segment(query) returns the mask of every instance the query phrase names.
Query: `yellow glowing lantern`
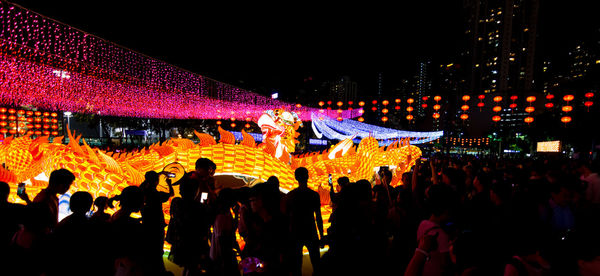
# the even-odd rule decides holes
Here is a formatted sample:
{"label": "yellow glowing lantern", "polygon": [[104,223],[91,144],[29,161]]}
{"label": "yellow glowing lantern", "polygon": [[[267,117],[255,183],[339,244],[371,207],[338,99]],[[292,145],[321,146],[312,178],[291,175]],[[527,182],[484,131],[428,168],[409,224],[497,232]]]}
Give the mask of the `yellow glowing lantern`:
{"label": "yellow glowing lantern", "polygon": [[337,102],[337,106],[341,107],[343,104],[343,102],[339,101]]}
{"label": "yellow glowing lantern", "polygon": [[414,103],[414,99],[413,98],[409,98],[408,100],[407,98],[407,103],[410,104]]}
{"label": "yellow glowing lantern", "polygon": [[364,118],[363,117],[359,117],[358,120],[360,122],[364,122]]}
{"label": "yellow glowing lantern", "polygon": [[534,120],[534,118],[532,117],[528,117],[524,118],[524,121],[529,124],[533,122]]}
{"label": "yellow glowing lantern", "polygon": [[468,114],[463,114],[459,117],[463,120],[469,119],[467,118],[469,117]]}
{"label": "yellow glowing lantern", "polygon": [[399,104],[401,101],[401,99],[395,99],[395,103]]}
{"label": "yellow glowing lantern", "polygon": [[412,115],[408,115],[407,114],[406,119],[410,121],[411,120],[415,117]]}
{"label": "yellow glowing lantern", "polygon": [[501,117],[496,115],[497,116],[493,116],[492,119],[494,122],[497,122],[501,120]]}
{"label": "yellow glowing lantern", "polygon": [[358,104],[360,105],[358,106],[362,106],[361,107],[365,105],[365,102],[364,101],[360,101]]}
{"label": "yellow glowing lantern", "polygon": [[216,123],[217,125],[221,125],[222,123],[219,119]]}
{"label": "yellow glowing lantern", "polygon": [[563,106],[562,109],[563,112],[571,112],[573,110],[572,106]]}
{"label": "yellow glowing lantern", "polygon": [[464,112],[465,111],[469,110],[469,106],[468,105],[465,105],[461,106],[461,108]]}
{"label": "yellow glowing lantern", "polygon": [[433,113],[433,115],[432,115],[434,119],[439,119],[440,118],[440,114],[438,113]]}
{"label": "yellow glowing lantern", "polygon": [[498,112],[502,110],[503,109],[499,106],[494,106],[493,109],[494,112]]}
{"label": "yellow glowing lantern", "polygon": [[435,110],[438,110],[442,107],[438,104],[437,104],[433,106],[434,111]]}
{"label": "yellow glowing lantern", "polygon": [[501,96],[497,96],[493,98],[494,103],[495,102],[499,102],[502,101],[503,98]]}
{"label": "yellow glowing lantern", "polygon": [[530,103],[536,101],[536,97],[534,96],[530,96],[526,98],[526,101]]}
{"label": "yellow glowing lantern", "polygon": [[464,95],[462,98],[463,101],[467,101],[470,100],[470,96],[468,95]]}
{"label": "yellow glowing lantern", "polygon": [[382,100],[382,104],[385,106],[389,104],[389,101],[388,100],[384,100],[383,102]]}
{"label": "yellow glowing lantern", "polygon": [[406,109],[406,111],[411,112],[415,109],[411,106],[408,106]]}
{"label": "yellow glowing lantern", "polygon": [[441,100],[441,96],[435,96],[434,99],[436,102]]}
{"label": "yellow glowing lantern", "polygon": [[386,114],[390,111],[386,108],[384,108],[383,110],[382,108],[382,113],[385,114]]}
{"label": "yellow glowing lantern", "polygon": [[566,123],[564,124],[571,122],[572,120],[573,119],[569,116],[565,116],[561,118],[561,122]]}
{"label": "yellow glowing lantern", "polygon": [[531,106],[527,107],[526,106],[525,111],[528,113],[530,113],[535,111],[535,108]]}

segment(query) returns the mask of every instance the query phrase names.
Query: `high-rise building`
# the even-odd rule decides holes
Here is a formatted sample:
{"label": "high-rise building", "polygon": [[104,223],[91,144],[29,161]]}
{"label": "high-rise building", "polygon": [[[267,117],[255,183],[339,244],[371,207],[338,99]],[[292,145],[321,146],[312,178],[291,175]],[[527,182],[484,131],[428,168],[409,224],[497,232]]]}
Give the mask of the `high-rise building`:
{"label": "high-rise building", "polygon": [[417,112],[416,112],[419,117],[425,116],[425,109],[421,106],[424,102],[423,97],[430,97],[431,92],[432,88],[432,76],[431,59],[426,58],[418,61],[417,73],[415,77],[416,82],[415,91],[415,105]]}
{"label": "high-rise building", "polygon": [[348,101],[355,101],[357,98],[357,92],[358,90],[357,83],[351,80],[349,76],[343,76],[330,83],[329,91],[330,99],[344,102],[346,105]]}
{"label": "high-rise building", "polygon": [[468,53],[471,57],[470,64],[471,73],[470,80],[470,89],[474,94],[485,93],[515,93],[519,94],[532,91],[534,87],[534,83],[536,43],[539,0],[465,0],[464,3],[467,10],[467,27],[466,34],[469,39]]}
{"label": "high-rise building", "polygon": [[569,71],[566,78],[573,80],[580,79],[586,76],[590,68],[595,61],[592,54],[585,43],[582,42],[577,44],[573,50],[569,51],[568,56],[569,63],[568,65]]}

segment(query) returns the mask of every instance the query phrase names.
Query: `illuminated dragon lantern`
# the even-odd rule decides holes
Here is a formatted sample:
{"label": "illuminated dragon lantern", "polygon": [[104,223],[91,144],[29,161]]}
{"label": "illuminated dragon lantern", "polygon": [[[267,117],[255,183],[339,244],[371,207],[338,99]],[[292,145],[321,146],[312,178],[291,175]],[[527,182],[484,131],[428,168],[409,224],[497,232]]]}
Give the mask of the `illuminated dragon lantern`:
{"label": "illuminated dragon lantern", "polygon": [[295,152],[295,147],[298,142],[296,139],[300,134],[296,132],[302,123],[298,116],[295,112],[286,111],[285,109],[281,108],[282,109],[267,110],[260,116],[257,122],[263,134],[263,144],[258,146],[268,152],[275,150],[274,151],[274,156],[283,162],[289,164],[291,163],[291,153]]}

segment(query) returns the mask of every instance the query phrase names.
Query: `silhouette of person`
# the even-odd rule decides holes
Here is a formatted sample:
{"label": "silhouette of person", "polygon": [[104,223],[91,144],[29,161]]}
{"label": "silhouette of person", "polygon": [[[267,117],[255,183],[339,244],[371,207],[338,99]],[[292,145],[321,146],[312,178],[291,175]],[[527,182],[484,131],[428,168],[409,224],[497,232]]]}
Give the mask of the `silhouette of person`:
{"label": "silhouette of person", "polygon": [[[287,194],[286,211],[289,216],[290,226],[290,236],[293,250],[291,254],[292,270],[292,275],[301,275],[302,259],[302,249],[304,245],[308,248],[314,274],[318,274],[320,265],[319,237],[323,237],[323,224],[320,207],[320,198],[318,193],[308,188],[307,184],[309,177],[308,169],[301,167],[295,170],[295,177],[299,184],[298,188],[291,191]],[[317,227],[319,232],[317,236]]]}

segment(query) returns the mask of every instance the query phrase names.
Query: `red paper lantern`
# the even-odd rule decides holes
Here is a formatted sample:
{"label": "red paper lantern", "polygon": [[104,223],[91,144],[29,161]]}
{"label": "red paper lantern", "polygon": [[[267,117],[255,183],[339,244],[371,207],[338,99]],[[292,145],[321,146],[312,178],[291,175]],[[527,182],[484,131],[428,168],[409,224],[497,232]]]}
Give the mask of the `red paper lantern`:
{"label": "red paper lantern", "polygon": [[232,123],[230,124],[231,128],[235,128],[236,126],[236,124],[234,123]]}
{"label": "red paper lantern", "polygon": [[442,99],[441,96],[435,96],[434,99],[436,101],[440,101]]}
{"label": "red paper lantern", "polygon": [[561,122],[566,123],[564,124],[571,122],[572,120],[573,119],[569,116],[565,116],[561,118]]}
{"label": "red paper lantern", "polygon": [[587,107],[589,107],[593,105],[593,102],[591,101],[587,101],[583,104]]}
{"label": "red paper lantern", "polygon": [[332,101],[327,101],[327,104],[330,105],[332,104]]}
{"label": "red paper lantern", "polygon": [[563,106],[562,109],[563,112],[571,112],[573,110],[572,106]]}
{"label": "red paper lantern", "polygon": [[508,106],[513,109],[517,107],[517,104],[513,103]]}
{"label": "red paper lantern", "polygon": [[400,110],[401,109],[400,106],[395,106],[396,111],[397,110]]}
{"label": "red paper lantern", "polygon": [[464,95],[462,98],[463,101],[467,101],[470,100],[470,96],[468,95]]}
{"label": "red paper lantern", "polygon": [[437,104],[433,106],[434,111],[435,110],[438,110],[442,107],[438,104]]}
{"label": "red paper lantern", "polygon": [[337,117],[337,121],[342,121],[343,120],[342,117]]}
{"label": "red paper lantern", "polygon": [[350,105],[350,107],[353,103],[353,101],[348,101],[348,105]]}
{"label": "red paper lantern", "polygon": [[408,100],[407,98],[407,103],[410,104],[414,103],[414,99],[413,98],[409,98]]}
{"label": "red paper lantern", "polygon": [[463,120],[469,119],[468,118],[469,116],[467,114],[463,114],[459,117]]}
{"label": "red paper lantern", "polygon": [[32,116],[33,115],[33,111],[27,111],[26,114],[28,116]]}
{"label": "red paper lantern", "polygon": [[494,106],[493,109],[494,112],[498,112],[502,110],[503,109],[499,106]]}
{"label": "red paper lantern", "polygon": [[409,112],[411,112],[415,109],[411,106],[409,106],[405,109]]}
{"label": "red paper lantern", "polygon": [[362,106],[361,107],[365,105],[365,102],[364,101],[360,101],[358,104],[360,105],[358,106]]}
{"label": "red paper lantern", "polygon": [[536,97],[534,96],[530,96],[526,98],[526,101],[531,103],[532,102],[536,101]]}
{"label": "red paper lantern", "polygon": [[45,112],[44,111],[43,116],[47,117],[51,115],[50,114],[49,112]]}
{"label": "red paper lantern", "polygon": [[8,123],[4,121],[0,121],[0,125],[1,127],[5,127],[7,124]]}
{"label": "red paper lantern", "polygon": [[524,118],[524,121],[529,124],[533,122],[534,120],[534,118],[532,117],[528,117]]}
{"label": "red paper lantern", "polygon": [[16,134],[16,130],[14,129],[10,129],[9,132],[11,134]]}
{"label": "red paper lantern", "polygon": [[39,111],[35,111],[37,112],[34,112],[35,116],[40,116],[43,114]]}
{"label": "red paper lantern", "polygon": [[51,133],[53,136],[57,136],[58,134],[58,132],[57,131],[54,131]]}
{"label": "red paper lantern", "polygon": [[395,99],[395,103],[399,104],[401,101],[401,99]]}
{"label": "red paper lantern", "polygon": [[388,118],[384,116],[385,117],[383,117],[380,119],[384,122],[387,122],[388,120]]}
{"label": "red paper lantern", "polygon": [[382,100],[382,104],[385,106],[386,106],[390,103],[389,102],[388,100],[384,100],[383,102]]}
{"label": "red paper lantern", "polygon": [[485,99],[485,95],[481,94],[477,96],[479,97],[478,98],[481,100]]}
{"label": "red paper lantern", "polygon": [[551,108],[555,105],[552,103],[546,103],[545,106],[547,108]]}
{"label": "red paper lantern", "polygon": [[423,108],[427,108],[429,106],[425,103],[421,105],[422,107]]}
{"label": "red paper lantern", "polygon": [[497,122],[501,120],[501,117],[496,115],[497,116],[493,116],[492,119],[494,122]]}
{"label": "red paper lantern", "polygon": [[518,99],[518,96],[514,95],[513,95],[509,98],[513,101],[514,101]]}
{"label": "red paper lantern", "polygon": [[50,114],[52,118],[53,117],[57,117],[58,115],[58,114],[53,112],[53,113]]}
{"label": "red paper lantern", "polygon": [[427,101],[429,99],[427,98],[429,97],[426,96],[422,97],[422,99],[423,101]]}
{"label": "red paper lantern", "polygon": [[0,129],[0,132],[5,134],[6,132],[7,134],[8,130],[3,128],[4,129]]}
{"label": "red paper lantern", "polygon": [[469,110],[469,106],[467,105],[462,105],[461,108],[464,112],[465,111]]}
{"label": "red paper lantern", "polygon": [[6,113],[7,111],[7,109],[5,108],[0,108],[0,113]]}
{"label": "red paper lantern", "polygon": [[410,114],[406,116],[406,119],[410,121],[411,120],[414,118],[412,114],[411,116]]}
{"label": "red paper lantern", "polygon": [[376,111],[377,109],[377,107],[372,107],[372,111]]}
{"label": "red paper lantern", "polygon": [[527,113],[531,113],[531,112],[535,111],[535,108],[531,106],[527,107],[526,106],[525,110]]}
{"label": "red paper lantern", "polygon": [[11,108],[12,109],[8,109],[8,111],[11,115],[12,114],[16,113],[16,110]]}
{"label": "red paper lantern", "polygon": [[585,96],[586,98],[590,98],[594,97],[594,93],[590,92],[586,93]]}
{"label": "red paper lantern", "polygon": [[26,114],[25,113],[25,111],[23,110],[19,110],[17,113],[17,114],[22,115]]}
{"label": "red paper lantern", "polygon": [[387,114],[389,112],[387,108],[383,108],[385,109],[382,109],[382,113],[385,114]]}
{"label": "red paper lantern", "polygon": [[546,96],[547,101],[548,100],[552,100],[555,96],[553,94],[549,94],[547,95]]}
{"label": "red paper lantern", "polygon": [[323,106],[325,103],[323,101],[319,101],[318,104],[319,106]]}
{"label": "red paper lantern", "polygon": [[563,100],[568,102],[574,99],[574,96],[569,94],[570,95],[565,95],[563,98]]}
{"label": "red paper lantern", "polygon": [[336,103],[338,104],[336,105],[341,107],[343,104],[343,102],[339,101]]}
{"label": "red paper lantern", "polygon": [[217,125],[221,125],[223,123],[219,120],[217,121],[216,122]]}
{"label": "red paper lantern", "polygon": [[432,115],[434,119],[439,119],[440,118],[440,114],[438,113],[433,113],[433,115]]}
{"label": "red paper lantern", "polygon": [[372,103],[373,105],[377,104],[377,100],[373,100]]}
{"label": "red paper lantern", "polygon": [[497,96],[493,98],[494,103],[495,102],[499,102],[502,101],[503,98],[501,96]]}

